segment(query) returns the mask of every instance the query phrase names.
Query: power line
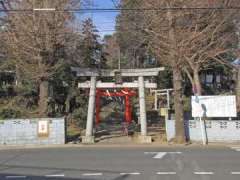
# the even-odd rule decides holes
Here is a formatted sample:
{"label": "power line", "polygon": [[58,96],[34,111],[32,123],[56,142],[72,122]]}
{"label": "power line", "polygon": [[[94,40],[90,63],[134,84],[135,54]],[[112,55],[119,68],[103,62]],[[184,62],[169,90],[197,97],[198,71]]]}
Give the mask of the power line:
{"label": "power line", "polygon": [[[79,32],[73,32],[57,33],[36,33],[32,32],[24,33],[19,33],[15,31],[13,31],[9,33],[14,33],[12,34],[8,34],[8,36],[14,36],[13,34],[15,33],[18,37],[37,37],[39,38],[48,36],[52,36],[57,35],[57,36],[66,35],[81,35],[79,36],[83,35]],[[108,32],[113,32],[117,30],[113,29],[101,29],[103,30],[99,30],[95,33]]]}
{"label": "power line", "polygon": [[[112,12],[129,11],[141,11],[139,12],[146,11],[170,11],[168,10],[175,11],[179,11],[204,10],[217,10],[221,11],[228,10],[240,10],[240,7],[161,7],[159,8],[91,8],[73,9],[57,9],[54,11],[50,11],[53,12],[70,12],[77,13],[92,12],[97,13],[104,12]],[[32,12],[35,10],[33,9],[10,9],[8,10],[4,9],[0,9],[0,12]],[[48,12],[47,10],[46,12]]]}

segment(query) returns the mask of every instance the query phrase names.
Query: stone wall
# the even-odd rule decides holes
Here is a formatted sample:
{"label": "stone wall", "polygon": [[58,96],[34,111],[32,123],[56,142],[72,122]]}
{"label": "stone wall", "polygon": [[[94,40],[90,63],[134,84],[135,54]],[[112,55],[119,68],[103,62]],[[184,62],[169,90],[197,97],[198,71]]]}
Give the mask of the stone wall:
{"label": "stone wall", "polygon": [[[0,145],[48,145],[65,144],[65,122],[64,118],[45,118],[43,119],[22,119],[4,120],[0,120]],[[38,127],[43,125],[47,124],[47,126],[46,127],[42,127],[43,129],[47,127],[46,132],[41,132],[41,127]]]}
{"label": "stone wall", "polygon": [[[208,142],[235,142],[239,141],[240,143],[240,121],[233,121],[225,120],[227,121],[217,120],[214,120],[210,121],[206,121],[205,124]],[[190,120],[185,122],[185,127],[187,138],[192,141],[201,141],[202,135],[201,137],[201,132],[199,120]],[[175,137],[175,120],[168,120],[166,123],[166,129],[167,137],[168,141]]]}

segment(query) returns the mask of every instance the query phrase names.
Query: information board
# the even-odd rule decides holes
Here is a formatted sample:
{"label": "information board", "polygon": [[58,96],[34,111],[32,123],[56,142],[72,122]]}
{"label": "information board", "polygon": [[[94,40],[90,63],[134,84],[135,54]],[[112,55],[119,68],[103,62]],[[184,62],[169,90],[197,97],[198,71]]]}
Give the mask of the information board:
{"label": "information board", "polygon": [[236,102],[236,96],[192,96],[191,105],[192,103],[192,117],[237,117]]}
{"label": "information board", "polygon": [[38,121],[38,137],[48,137],[49,135],[49,122],[44,120],[40,121]]}

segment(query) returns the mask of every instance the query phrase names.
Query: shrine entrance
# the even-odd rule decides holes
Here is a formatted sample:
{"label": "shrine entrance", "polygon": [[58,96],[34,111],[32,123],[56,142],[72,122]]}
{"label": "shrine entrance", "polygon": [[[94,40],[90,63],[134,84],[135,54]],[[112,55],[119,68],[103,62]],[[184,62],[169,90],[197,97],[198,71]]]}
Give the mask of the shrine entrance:
{"label": "shrine entrance", "polygon": [[130,102],[130,97],[136,96],[137,93],[135,91],[124,88],[126,89],[119,91],[121,92],[111,92],[107,91],[97,90],[96,97],[96,126],[98,126],[100,122],[100,97],[124,97],[125,101],[125,118],[124,118],[126,123],[130,124],[132,120],[132,114],[131,110],[132,108]]}
{"label": "shrine entrance", "polygon": [[[146,115],[145,92],[145,88],[153,89],[157,89],[157,84],[144,80],[144,77],[153,77],[158,76],[159,72],[164,70],[164,68],[139,69],[132,69],[110,70],[84,69],[82,68],[72,68],[72,71],[75,72],[77,77],[90,77],[90,81],[81,82],[78,84],[78,88],[90,89],[89,95],[88,110],[87,120],[86,127],[86,133],[84,137],[82,137],[82,143],[94,143],[95,139],[93,131],[94,127],[94,118],[96,121],[96,126],[100,122],[99,113],[99,98],[102,96],[109,96],[108,92],[101,91],[101,89],[121,89],[121,92],[110,93],[110,96],[120,96],[125,97],[126,104],[126,108],[125,115],[126,121],[131,122],[129,99],[132,96],[136,94],[128,89],[138,89],[139,103],[139,117],[141,129],[141,134],[138,138],[140,143],[151,143],[152,141],[151,136],[148,136],[147,131],[147,119]],[[115,82],[103,82],[97,79],[101,79],[104,77],[111,77],[115,79]],[[135,80],[131,82],[123,82],[121,77],[130,77],[131,79],[135,78]],[[95,111],[96,113],[96,119],[95,116]]]}
{"label": "shrine entrance", "polygon": [[131,141],[131,135],[133,135],[137,127],[137,124],[135,120],[132,115],[133,115],[132,111],[133,109],[131,99],[138,94],[136,91],[126,88],[124,89],[110,89],[112,90],[104,89],[97,89],[96,96],[96,107],[95,114],[96,112],[95,121],[95,138],[97,142],[101,141],[107,142],[111,141],[115,142],[122,141]]}

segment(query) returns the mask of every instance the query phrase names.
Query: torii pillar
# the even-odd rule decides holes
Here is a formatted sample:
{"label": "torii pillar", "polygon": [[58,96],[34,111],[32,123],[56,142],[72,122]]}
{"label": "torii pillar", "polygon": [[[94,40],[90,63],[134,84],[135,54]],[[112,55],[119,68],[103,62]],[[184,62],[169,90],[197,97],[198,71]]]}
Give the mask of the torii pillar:
{"label": "torii pillar", "polygon": [[94,143],[93,128],[95,109],[96,88],[138,88],[139,92],[140,117],[141,129],[141,134],[138,138],[139,143],[151,143],[152,141],[151,136],[147,136],[147,122],[146,113],[145,92],[145,88],[157,88],[157,84],[144,81],[144,77],[158,76],[159,72],[164,70],[164,68],[139,69],[124,69],[120,70],[121,76],[126,77],[138,77],[138,81],[136,83],[135,81],[130,83],[126,82],[121,84],[117,84],[113,83],[97,81],[96,80],[98,76],[105,77],[114,77],[117,71],[119,74],[119,70],[101,70],[101,71],[89,69],[76,68],[72,68],[72,71],[76,73],[78,77],[91,77],[91,82],[79,83],[79,88],[90,88],[88,112],[86,130],[86,135],[82,138],[82,142],[88,144]]}
{"label": "torii pillar", "polygon": [[92,76],[91,78],[90,85],[90,91],[89,96],[88,109],[87,118],[86,133],[86,137],[85,135],[82,139],[82,142],[87,143],[94,143],[93,128],[94,119],[95,109],[96,93],[96,81],[97,77],[96,76]]}
{"label": "torii pillar", "polygon": [[139,88],[139,101],[140,111],[140,115],[141,131],[141,136],[147,136],[147,125],[146,110],[145,95],[145,91],[144,78],[145,77],[141,76],[138,78]]}

